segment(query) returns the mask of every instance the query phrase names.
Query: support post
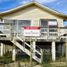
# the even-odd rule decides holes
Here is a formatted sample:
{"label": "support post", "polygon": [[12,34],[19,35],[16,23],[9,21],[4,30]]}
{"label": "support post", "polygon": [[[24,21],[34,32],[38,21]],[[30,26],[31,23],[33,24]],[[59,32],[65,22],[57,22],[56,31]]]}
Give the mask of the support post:
{"label": "support post", "polygon": [[43,54],[44,50],[42,48],[41,50],[41,65],[43,62]]}
{"label": "support post", "polygon": [[4,52],[4,45],[5,44],[1,43],[1,56],[3,56]]}
{"label": "support post", "polygon": [[6,52],[6,48],[4,43],[4,55]]}
{"label": "support post", "polygon": [[18,25],[18,19],[17,22],[17,37],[18,35],[18,28],[19,30]]}
{"label": "support post", "polygon": [[[13,45],[12,52],[12,61],[15,61],[16,59],[16,47],[17,46]],[[14,36],[13,42],[14,40],[14,44],[16,44],[15,38]]]}
{"label": "support post", "polygon": [[33,52],[33,56],[35,56],[36,44],[36,42],[34,41],[32,42]]}
{"label": "support post", "polygon": [[13,46],[12,55],[12,61],[15,61],[16,59],[16,51],[15,46]]}
{"label": "support post", "polygon": [[67,62],[67,40],[65,44],[66,46],[66,64]]}
{"label": "support post", "polygon": [[32,67],[33,63],[32,65],[32,51],[33,53],[32,48],[32,41],[30,41],[30,47],[31,45],[30,50],[30,67]]}
{"label": "support post", "polygon": [[55,45],[55,41],[53,41],[52,44],[52,60],[55,61],[56,59],[56,52]]}

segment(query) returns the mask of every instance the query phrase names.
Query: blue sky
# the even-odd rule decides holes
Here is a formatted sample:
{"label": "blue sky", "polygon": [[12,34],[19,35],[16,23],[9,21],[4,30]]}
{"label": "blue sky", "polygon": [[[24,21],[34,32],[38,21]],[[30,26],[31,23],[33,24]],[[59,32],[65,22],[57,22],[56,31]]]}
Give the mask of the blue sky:
{"label": "blue sky", "polygon": [[[34,0],[46,6],[48,6],[48,7],[53,9],[59,12],[63,13],[67,15],[67,0]],[[0,12],[6,11],[13,8],[17,7],[24,4],[28,2],[31,2],[33,0],[0,0]],[[65,22],[65,24],[66,24],[66,23]]]}
{"label": "blue sky", "polygon": [[[62,13],[67,14],[67,0],[34,0],[46,6],[48,6],[48,7],[58,11]],[[3,11],[5,11],[16,7],[24,4],[33,0],[0,0],[0,12]]]}

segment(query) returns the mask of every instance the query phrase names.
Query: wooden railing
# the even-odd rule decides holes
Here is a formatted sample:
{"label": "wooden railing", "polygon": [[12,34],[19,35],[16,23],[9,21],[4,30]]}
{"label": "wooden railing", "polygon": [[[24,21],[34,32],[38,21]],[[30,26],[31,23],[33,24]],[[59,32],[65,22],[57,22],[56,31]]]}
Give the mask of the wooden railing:
{"label": "wooden railing", "polygon": [[49,28],[41,27],[40,30],[41,35],[36,37],[25,37],[23,34],[23,30],[21,30],[21,33],[12,29],[3,29],[3,30],[0,34],[0,39],[5,39],[6,36],[9,40],[9,38],[13,38],[15,36],[20,36],[22,39],[24,37],[28,39],[34,38],[32,39],[53,39],[51,38],[55,39],[60,36],[66,34],[67,34],[67,27],[61,27]]}

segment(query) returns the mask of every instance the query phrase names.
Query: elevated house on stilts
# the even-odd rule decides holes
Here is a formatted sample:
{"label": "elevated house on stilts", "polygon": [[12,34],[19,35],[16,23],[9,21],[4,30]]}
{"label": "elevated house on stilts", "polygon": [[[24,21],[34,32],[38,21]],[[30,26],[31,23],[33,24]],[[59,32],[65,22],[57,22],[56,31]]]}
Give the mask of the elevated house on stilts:
{"label": "elevated house on stilts", "polygon": [[[66,38],[67,28],[63,26],[65,20],[66,22],[67,20],[67,15],[62,14],[45,6],[44,6],[39,3],[35,2],[31,2],[29,3],[28,3],[19,7],[13,9],[0,13],[0,56],[2,56],[8,51],[12,51],[12,58],[13,56],[12,60],[13,60],[17,59],[15,58],[16,54],[16,47],[17,47],[22,51],[26,53],[26,54],[30,56],[31,54],[30,48],[32,48],[33,52],[32,58],[39,63],[43,62],[42,61],[42,50],[46,50],[45,51],[50,53],[52,57],[52,60],[55,61],[58,54],[59,53],[61,53],[61,55],[65,54],[65,52],[67,52],[67,46],[65,46],[66,40]],[[66,58],[67,56],[67,55],[66,53]]]}

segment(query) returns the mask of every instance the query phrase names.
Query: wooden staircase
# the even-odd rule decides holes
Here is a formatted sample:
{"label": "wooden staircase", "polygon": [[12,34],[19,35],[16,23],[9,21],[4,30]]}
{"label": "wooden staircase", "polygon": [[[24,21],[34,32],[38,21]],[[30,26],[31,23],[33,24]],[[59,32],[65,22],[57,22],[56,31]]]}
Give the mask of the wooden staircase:
{"label": "wooden staircase", "polygon": [[[31,56],[31,50],[30,49],[31,49],[31,45],[26,42],[22,39],[20,37],[16,37],[13,41],[11,41],[15,46],[17,46],[18,48],[21,49],[22,51],[25,52],[27,55]],[[32,57],[35,61],[37,61],[38,63],[41,63],[42,62],[42,49],[41,48],[35,49],[35,52],[33,52],[33,47],[32,47]],[[24,43],[24,45],[19,43],[17,40],[21,41],[22,43]],[[30,48],[30,49],[27,49],[25,46],[27,46],[28,48]],[[24,45],[26,45],[24,46]]]}

